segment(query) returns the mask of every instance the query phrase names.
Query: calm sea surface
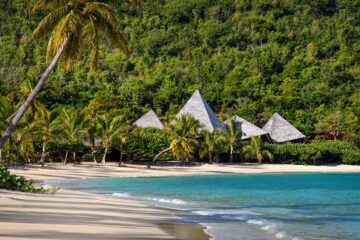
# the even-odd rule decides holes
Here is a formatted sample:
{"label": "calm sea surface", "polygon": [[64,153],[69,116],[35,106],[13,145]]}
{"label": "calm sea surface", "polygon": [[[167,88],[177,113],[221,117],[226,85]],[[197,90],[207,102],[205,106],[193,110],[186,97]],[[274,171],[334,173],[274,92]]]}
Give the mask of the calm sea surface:
{"label": "calm sea surface", "polygon": [[174,177],[118,178],[83,180],[63,183],[63,187],[112,195],[121,198],[134,198],[152,205],[185,210],[175,214],[184,221],[198,223],[207,227],[207,232],[216,239],[297,239],[360,239],[360,174],[245,174],[227,175],[217,175]]}

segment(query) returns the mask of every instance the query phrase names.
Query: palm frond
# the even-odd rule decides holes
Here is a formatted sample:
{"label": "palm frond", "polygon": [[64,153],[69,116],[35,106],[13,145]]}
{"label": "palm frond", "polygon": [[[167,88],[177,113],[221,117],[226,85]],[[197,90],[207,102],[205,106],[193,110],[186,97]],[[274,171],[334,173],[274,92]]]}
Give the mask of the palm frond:
{"label": "palm frond", "polygon": [[36,28],[33,33],[33,38],[36,39],[42,38],[52,31],[53,31],[55,26],[59,23],[57,22],[66,15],[68,11],[68,6],[65,6],[58,8],[51,12],[45,17],[41,21]]}
{"label": "palm frond", "polygon": [[103,32],[113,45],[119,49],[127,55],[131,54],[127,46],[127,41],[123,35],[118,29],[117,27],[107,21],[101,16],[97,14],[96,15],[96,20],[94,20],[94,24],[98,31]]}
{"label": "palm frond", "polygon": [[37,1],[34,5],[32,9],[32,10],[34,13],[40,11],[46,11],[61,7],[62,7],[66,5],[71,1],[69,0],[37,0]]}

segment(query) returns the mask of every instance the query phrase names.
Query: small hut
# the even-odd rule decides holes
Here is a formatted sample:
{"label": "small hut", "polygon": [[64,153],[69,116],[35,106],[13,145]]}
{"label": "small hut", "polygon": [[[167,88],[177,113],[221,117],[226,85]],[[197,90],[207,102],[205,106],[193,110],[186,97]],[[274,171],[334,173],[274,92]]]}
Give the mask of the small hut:
{"label": "small hut", "polygon": [[[244,140],[254,136],[264,136],[268,134],[267,132],[253,124],[242,118],[236,115],[235,115],[231,118],[241,125],[242,136],[241,136],[240,140]],[[225,122],[224,120],[224,124],[227,125],[229,120],[226,120]]]}
{"label": "small hut", "polygon": [[178,113],[177,115],[178,117],[184,114],[190,114],[204,126],[203,129],[212,132],[216,129],[220,129],[224,128],[224,127],[208,104],[202,96],[199,91],[200,90],[196,90],[189,100],[187,102]]}
{"label": "small hut", "polygon": [[153,110],[151,110],[142,116],[136,121],[132,124],[135,126],[144,128],[149,127],[161,129],[163,129],[163,125]]}
{"label": "small hut", "polygon": [[275,113],[263,127],[262,129],[267,132],[268,132],[273,143],[282,143],[287,142],[304,139],[306,136],[288,122],[281,116],[277,113]]}

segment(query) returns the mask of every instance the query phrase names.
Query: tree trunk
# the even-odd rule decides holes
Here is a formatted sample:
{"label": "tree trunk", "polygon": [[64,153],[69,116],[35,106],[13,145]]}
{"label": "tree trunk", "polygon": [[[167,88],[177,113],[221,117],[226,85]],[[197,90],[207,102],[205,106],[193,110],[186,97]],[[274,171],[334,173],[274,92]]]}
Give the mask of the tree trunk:
{"label": "tree trunk", "polygon": [[102,160],[101,164],[102,162],[102,165],[104,165],[106,164],[106,156],[108,151],[108,147],[106,147],[105,150]]}
{"label": "tree trunk", "polygon": [[36,86],[23,104],[16,112],[16,113],[8,127],[5,132],[3,137],[0,140],[0,148],[4,147],[3,146],[11,135],[12,132],[15,128],[26,111],[32,103],[37,95],[39,93],[43,86],[49,75],[53,70],[58,62],[68,42],[69,41],[65,40],[58,50],[58,51],[56,55],[46,70],[41,77],[39,81]]}
{"label": "tree trunk", "polygon": [[230,150],[230,163],[234,162],[233,161],[233,148],[231,145]]}
{"label": "tree trunk", "polygon": [[2,162],[2,150],[0,148],[0,162]]}
{"label": "tree trunk", "polygon": [[93,161],[94,164],[98,164],[97,163],[95,152],[95,148],[94,147],[90,148],[92,149]]}
{"label": "tree trunk", "polygon": [[66,151],[64,160],[63,161],[63,165],[66,165],[67,161],[68,153],[68,151]]}
{"label": "tree trunk", "polygon": [[168,151],[171,150],[171,147],[170,147],[166,149],[157,154],[154,158],[153,161],[148,164],[148,168],[150,168],[153,163],[155,163],[155,162],[159,156]]}
{"label": "tree trunk", "polygon": [[19,166],[20,154],[20,153],[18,150],[16,157],[16,168],[20,167]]}
{"label": "tree trunk", "polygon": [[123,166],[122,165],[123,156],[123,152],[121,150],[120,152],[120,156],[119,163],[119,167]]}
{"label": "tree trunk", "polygon": [[42,167],[44,167],[45,163],[46,149],[46,143],[44,140],[42,148],[41,163]]}
{"label": "tree trunk", "polygon": [[73,152],[73,158],[75,165],[77,163],[76,160],[76,152]]}
{"label": "tree trunk", "polygon": [[209,156],[210,163],[213,163],[212,158],[212,153],[210,151]]}

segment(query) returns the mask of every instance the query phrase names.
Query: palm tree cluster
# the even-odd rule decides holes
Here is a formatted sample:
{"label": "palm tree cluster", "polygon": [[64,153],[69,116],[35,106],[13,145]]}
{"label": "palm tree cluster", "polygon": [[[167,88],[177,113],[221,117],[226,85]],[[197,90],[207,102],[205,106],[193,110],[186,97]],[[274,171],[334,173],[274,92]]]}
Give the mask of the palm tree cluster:
{"label": "palm tree cluster", "polygon": [[[202,130],[202,125],[190,115],[184,114],[172,121],[165,127],[165,131],[169,134],[170,146],[157,154],[153,160],[153,162],[157,160],[160,155],[166,152],[170,151],[177,161],[186,162],[194,158],[195,151],[198,150],[198,154],[201,159],[206,159],[211,163],[218,162],[219,156],[223,152],[228,151],[230,156],[229,161],[233,163],[233,156],[235,151],[239,146],[239,140],[242,134],[241,129],[241,125],[229,117],[228,121],[229,123],[226,129],[217,129],[212,132]],[[265,158],[272,160],[273,156],[269,151],[264,149],[262,142],[260,137],[252,137],[248,145],[244,145],[240,153],[243,153],[244,159],[251,160],[257,160],[259,164],[262,163]]]}
{"label": "palm tree cluster", "polygon": [[[6,160],[8,165],[14,161],[18,166],[21,159],[24,162],[40,162],[43,167],[49,155],[49,144],[57,144],[59,149],[56,149],[59,155],[63,151],[62,163],[67,164],[70,153],[74,162],[78,164],[80,160],[77,156],[77,152],[86,145],[90,145],[92,155],[95,163],[97,163],[96,155],[97,150],[104,149],[101,163],[105,164],[107,154],[109,149],[113,148],[121,151],[123,148],[126,140],[123,134],[129,128],[123,116],[119,116],[113,117],[105,113],[99,114],[93,109],[90,112],[91,104],[86,108],[82,110],[78,110],[73,108],[61,108],[50,111],[40,102],[34,101],[30,108],[19,123],[19,125],[13,132],[7,143],[1,148],[0,157],[0,161]],[[10,103],[12,100],[7,97],[0,97],[0,133],[4,132],[6,128],[6,124],[9,120],[9,116],[14,108]],[[27,81],[20,92],[13,98],[20,98],[32,90],[32,85]],[[6,150],[6,154],[2,151]]]}

